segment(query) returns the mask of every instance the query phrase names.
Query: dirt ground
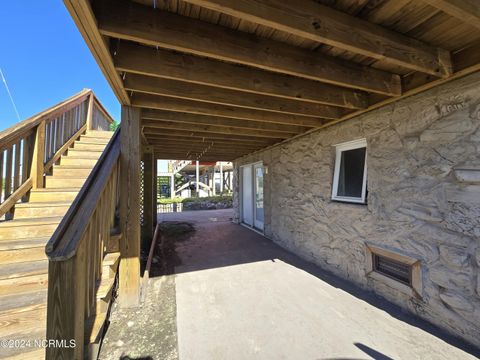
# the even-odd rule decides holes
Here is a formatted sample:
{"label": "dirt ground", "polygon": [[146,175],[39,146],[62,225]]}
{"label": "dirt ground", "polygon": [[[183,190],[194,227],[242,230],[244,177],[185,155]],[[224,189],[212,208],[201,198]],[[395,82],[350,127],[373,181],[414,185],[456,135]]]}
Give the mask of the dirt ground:
{"label": "dirt ground", "polygon": [[178,360],[176,317],[176,300],[174,266],[179,264],[178,258],[175,253],[175,242],[182,241],[190,236],[194,231],[194,226],[187,222],[169,221],[161,223],[162,237],[156,247],[146,290],[142,295],[142,307],[131,309],[122,309],[115,303],[111,312],[110,322],[100,352],[99,360],[141,360]]}

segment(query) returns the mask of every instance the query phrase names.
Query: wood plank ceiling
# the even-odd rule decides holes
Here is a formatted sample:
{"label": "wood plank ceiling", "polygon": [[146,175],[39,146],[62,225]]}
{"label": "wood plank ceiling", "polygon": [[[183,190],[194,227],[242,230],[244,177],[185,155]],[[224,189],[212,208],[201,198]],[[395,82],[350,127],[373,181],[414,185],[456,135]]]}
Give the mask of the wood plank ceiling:
{"label": "wood plank ceiling", "polygon": [[480,69],[480,1],[473,0],[211,0],[64,0],[68,9],[121,103],[142,108],[142,128],[145,144],[153,148],[157,158],[215,161],[230,160],[312,130],[350,119],[360,114]]}

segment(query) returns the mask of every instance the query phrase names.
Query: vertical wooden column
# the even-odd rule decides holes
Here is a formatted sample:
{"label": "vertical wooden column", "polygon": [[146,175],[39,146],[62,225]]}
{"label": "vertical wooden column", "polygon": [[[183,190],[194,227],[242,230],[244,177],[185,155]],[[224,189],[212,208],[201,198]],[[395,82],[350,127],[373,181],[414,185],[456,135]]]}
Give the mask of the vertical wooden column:
{"label": "vertical wooden column", "polygon": [[169,196],[173,199],[175,196],[175,176],[173,172],[171,173],[170,182],[170,190],[171,196]]}
{"label": "vertical wooden column", "polygon": [[158,161],[155,156],[155,154],[154,153],[153,162],[153,173],[154,179],[153,183],[154,193],[154,204],[153,202],[154,208],[153,212],[154,222],[154,226],[158,225],[157,224],[158,218],[158,212],[157,214],[158,208],[158,203],[157,205],[158,199],[158,170],[157,172]]}
{"label": "vertical wooden column", "polygon": [[214,165],[212,169],[212,188],[213,196],[217,195],[216,194],[216,165]]}
{"label": "vertical wooden column", "polygon": [[223,194],[224,181],[223,168],[223,164],[224,163],[220,162],[220,193]]}
{"label": "vertical wooden column", "polygon": [[87,130],[92,130],[93,128],[93,109],[94,97],[92,92],[89,96],[88,107],[87,116],[86,120]]}
{"label": "vertical wooden column", "polygon": [[196,164],[196,195],[198,198],[199,194],[199,162],[197,159]]}
{"label": "vertical wooden column", "polygon": [[45,141],[45,123],[43,120],[37,127],[35,138],[34,148],[32,161],[30,174],[32,178],[32,188],[35,189],[44,187],[44,175]]}
{"label": "vertical wooden column", "polygon": [[121,168],[120,181],[120,225],[123,236],[120,246],[121,254],[121,259],[119,273],[119,304],[123,307],[134,307],[139,305],[140,285],[140,238],[141,234],[140,227],[140,155],[141,148],[140,127],[141,109],[128,106],[122,106],[121,119],[121,143],[120,164]]}
{"label": "vertical wooden column", "polygon": [[143,206],[144,212],[143,214],[144,218],[144,231],[145,241],[149,242],[153,238],[153,234],[154,228],[153,229],[154,219],[154,159],[153,154],[150,150],[149,152],[144,152],[143,158],[144,164],[144,208]]}

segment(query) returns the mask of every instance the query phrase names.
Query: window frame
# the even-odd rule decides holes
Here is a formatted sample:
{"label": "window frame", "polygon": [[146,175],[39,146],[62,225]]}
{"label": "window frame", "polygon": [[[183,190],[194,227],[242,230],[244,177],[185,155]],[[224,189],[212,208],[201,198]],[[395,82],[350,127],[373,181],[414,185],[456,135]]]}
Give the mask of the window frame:
{"label": "window frame", "polygon": [[[421,259],[411,257],[398,252],[379,247],[369,243],[365,243],[366,257],[366,276],[380,282],[381,282],[411,297],[422,298],[423,294]],[[374,258],[375,255],[391,259],[392,260],[405,265],[409,267],[410,271],[410,284],[408,285],[375,269]]]}
{"label": "window frame", "polygon": [[[365,138],[356,140],[335,145],[335,161],[333,181],[332,187],[332,191],[331,200],[350,203],[366,204],[367,178],[368,169],[367,168],[367,157],[368,155],[367,142]],[[365,148],[365,158],[361,197],[355,197],[341,196],[337,195],[338,191],[338,185],[340,172],[341,158],[342,153],[345,151],[360,149],[361,148]]]}

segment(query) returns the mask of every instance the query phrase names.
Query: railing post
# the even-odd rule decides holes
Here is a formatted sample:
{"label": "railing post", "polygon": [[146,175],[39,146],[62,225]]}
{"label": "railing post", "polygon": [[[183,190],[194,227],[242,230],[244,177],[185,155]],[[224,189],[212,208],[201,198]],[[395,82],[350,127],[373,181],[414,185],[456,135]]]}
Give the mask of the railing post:
{"label": "railing post", "polygon": [[47,339],[64,341],[64,346],[57,346],[47,347],[46,352],[46,360],[63,359],[67,359],[84,360],[84,354],[85,310],[86,276],[87,271],[86,264],[86,244],[82,243],[77,251],[76,255],[69,259],[64,261],[49,261],[49,275],[47,309]]}
{"label": "railing post", "polygon": [[139,305],[140,289],[140,156],[141,146],[140,129],[141,109],[128,106],[122,106],[121,123],[122,131],[121,129],[120,176],[120,225],[123,236],[120,243],[121,257],[119,276],[119,304],[124,307],[134,307]]}
{"label": "railing post", "polygon": [[88,105],[87,116],[86,120],[87,130],[92,130],[93,128],[93,110],[94,96],[92,92],[89,96]]}
{"label": "railing post", "polygon": [[37,127],[35,137],[34,149],[32,163],[31,167],[32,187],[33,189],[42,188],[44,187],[44,174],[45,146],[45,121],[41,121]]}

